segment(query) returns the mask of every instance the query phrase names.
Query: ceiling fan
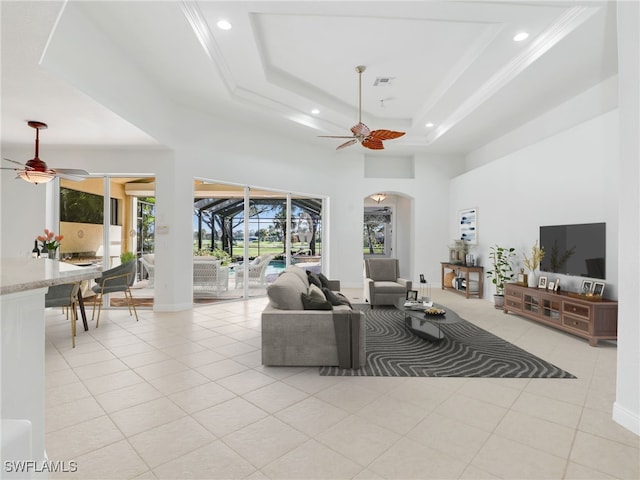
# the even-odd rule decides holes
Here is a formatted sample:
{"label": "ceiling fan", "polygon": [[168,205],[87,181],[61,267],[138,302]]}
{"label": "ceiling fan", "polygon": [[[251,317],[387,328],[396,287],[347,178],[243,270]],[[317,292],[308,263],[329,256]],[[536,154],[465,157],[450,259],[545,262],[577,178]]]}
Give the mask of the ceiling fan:
{"label": "ceiling fan", "polygon": [[405,134],[405,132],[401,132],[383,129],[371,131],[361,120],[362,116],[362,74],[366,68],[365,66],[357,66],[356,69],[359,75],[359,92],[358,123],[351,128],[352,136],[319,136],[325,138],[345,138],[350,140],[338,146],[336,150],[341,149],[359,142],[363,147],[375,150],[384,149],[383,140],[388,140],[398,138]]}
{"label": "ceiling fan", "polygon": [[39,130],[48,128],[47,124],[37,121],[28,121],[27,124],[36,130],[35,149],[35,157],[24,164],[7,158],[2,159],[21,166],[21,168],[11,167],[2,167],[3,170],[15,170],[20,178],[30,183],[38,184],[41,183],[46,183],[57,177],[75,181],[83,181],[84,177],[90,175],[86,170],[77,169],[49,168],[45,162],[38,158],[39,150]]}

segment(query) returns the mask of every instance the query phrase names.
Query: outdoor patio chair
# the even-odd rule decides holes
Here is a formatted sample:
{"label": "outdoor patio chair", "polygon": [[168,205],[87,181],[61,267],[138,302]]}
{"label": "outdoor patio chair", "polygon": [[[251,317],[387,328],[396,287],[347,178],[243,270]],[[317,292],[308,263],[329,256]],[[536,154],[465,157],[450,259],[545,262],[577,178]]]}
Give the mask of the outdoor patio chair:
{"label": "outdoor patio chair", "polygon": [[148,283],[147,287],[154,287],[154,281],[155,259],[154,254],[144,254],[139,258],[142,266],[143,272],[142,278],[144,278],[144,274],[146,271]]}
{"label": "outdoor patio chair", "polygon": [[[275,254],[264,254],[257,257],[249,263],[248,284],[250,286],[266,287],[266,271],[270,262],[275,256]],[[243,284],[244,278],[244,266],[239,264],[236,268],[236,288],[240,288]]]}
{"label": "outdoor patio chair", "polygon": [[384,258],[372,258],[370,259],[365,259],[365,283],[364,288],[365,300],[368,301],[373,309],[375,305],[393,305],[398,298],[406,298],[406,292],[412,288],[412,284],[411,280],[400,278],[399,263],[398,259]]}
{"label": "outdoor patio chair", "polygon": [[214,296],[228,290],[228,285],[229,271],[228,267],[220,265],[222,261],[213,257],[198,257],[193,259],[193,292],[194,296]]}
{"label": "outdoor patio chair", "polygon": [[96,293],[93,307],[92,320],[95,316],[96,304],[98,305],[98,314],[96,322],[96,328],[98,328],[103,299],[103,295],[118,292],[123,292],[130,314],[135,314],[136,321],[139,321],[130,287],[135,282],[137,260],[133,260],[123,264],[119,265],[103,272],[101,277],[95,279],[96,283],[92,288],[93,292]]}
{"label": "outdoor patio chair", "polygon": [[[69,309],[71,313],[71,325],[72,347],[75,348],[76,324],[77,319],[78,319],[76,306],[78,302],[78,293],[80,286],[80,282],[56,285],[49,287],[47,292],[45,295],[45,308],[56,307],[65,307]],[[67,313],[67,319],[69,316]]]}

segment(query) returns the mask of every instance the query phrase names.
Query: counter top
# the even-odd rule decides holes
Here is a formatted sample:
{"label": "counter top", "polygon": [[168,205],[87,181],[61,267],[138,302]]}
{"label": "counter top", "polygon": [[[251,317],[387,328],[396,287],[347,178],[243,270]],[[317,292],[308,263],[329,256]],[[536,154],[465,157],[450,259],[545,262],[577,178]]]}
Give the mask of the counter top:
{"label": "counter top", "polygon": [[48,259],[16,258],[2,258],[0,262],[1,269],[0,276],[0,291],[1,295],[49,287],[55,285],[91,279],[100,276],[100,267],[95,266],[81,267],[57,260]]}

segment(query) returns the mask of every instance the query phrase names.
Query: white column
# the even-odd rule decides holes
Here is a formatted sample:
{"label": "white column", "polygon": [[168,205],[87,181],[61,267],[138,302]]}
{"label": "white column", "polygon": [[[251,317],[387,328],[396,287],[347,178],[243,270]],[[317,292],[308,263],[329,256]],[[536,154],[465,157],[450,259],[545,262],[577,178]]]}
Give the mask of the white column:
{"label": "white column", "polygon": [[640,197],[639,193],[640,177],[640,140],[638,134],[640,130],[640,95],[638,88],[640,81],[640,62],[638,54],[640,50],[640,3],[622,1],[617,4],[618,14],[619,115],[620,141],[619,219],[619,275],[618,297],[619,303],[618,326],[617,378],[616,399],[613,409],[613,420],[640,436],[640,325],[638,321],[638,315],[640,311],[640,282],[637,269],[640,264],[638,241],[640,237]]}
{"label": "white column", "polygon": [[159,169],[156,178],[156,207],[155,244],[154,311],[179,311],[193,308],[193,227],[192,222],[193,212],[194,180],[191,174],[178,167],[180,163],[177,158],[171,167]]}

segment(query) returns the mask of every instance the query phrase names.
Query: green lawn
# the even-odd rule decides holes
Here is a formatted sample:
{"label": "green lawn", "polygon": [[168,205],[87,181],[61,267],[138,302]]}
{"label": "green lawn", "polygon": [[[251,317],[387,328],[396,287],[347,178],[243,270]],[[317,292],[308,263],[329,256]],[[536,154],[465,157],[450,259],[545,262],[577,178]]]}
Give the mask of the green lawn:
{"label": "green lawn", "polygon": [[[251,241],[249,244],[249,257],[253,258],[261,254],[270,254],[281,255],[284,251],[284,247],[281,242],[255,241]],[[243,242],[238,242],[234,244],[233,251],[234,256],[240,256],[243,254],[244,244]],[[292,243],[292,251],[295,252],[303,248],[307,248],[307,244],[297,243]],[[210,249],[211,243],[209,242],[203,242],[203,249]],[[316,252],[321,253],[321,243],[317,242],[316,245]],[[197,248],[197,243],[194,241],[194,252]],[[219,242],[216,242],[218,247],[219,249]]]}

